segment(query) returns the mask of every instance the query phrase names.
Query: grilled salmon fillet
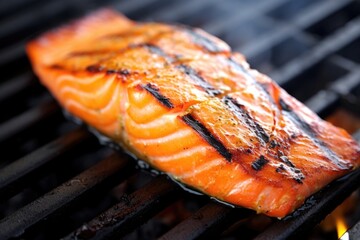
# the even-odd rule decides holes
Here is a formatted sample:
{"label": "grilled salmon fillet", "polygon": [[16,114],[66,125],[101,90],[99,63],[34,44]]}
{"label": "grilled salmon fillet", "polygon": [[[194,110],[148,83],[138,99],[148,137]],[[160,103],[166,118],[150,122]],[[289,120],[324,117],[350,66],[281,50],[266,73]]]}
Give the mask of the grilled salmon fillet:
{"label": "grilled salmon fillet", "polygon": [[347,132],[324,121],[301,103],[289,95],[268,77],[250,68],[242,54],[232,52],[227,44],[201,30],[179,25],[168,25],[160,23],[136,23],[111,10],[101,10],[82,19],[44,34],[27,45],[27,51],[37,75],[65,109],[156,168],[168,174],[177,180],[215,198],[237,206],[249,208],[269,216],[284,217],[302,204],[306,198],[333,180],[358,167],[360,163],[360,147]]}

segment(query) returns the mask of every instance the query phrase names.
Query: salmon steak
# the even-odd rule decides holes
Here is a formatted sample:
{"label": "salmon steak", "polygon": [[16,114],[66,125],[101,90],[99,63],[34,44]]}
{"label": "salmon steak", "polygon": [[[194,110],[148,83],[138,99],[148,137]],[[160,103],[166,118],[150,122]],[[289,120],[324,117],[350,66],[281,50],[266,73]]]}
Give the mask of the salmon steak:
{"label": "salmon steak", "polygon": [[259,213],[281,218],[287,215],[304,203],[305,199],[335,179],[359,167],[360,161],[360,146],[347,132],[324,121],[300,102],[295,99],[268,77],[250,68],[243,55],[232,51],[226,43],[202,30],[185,26],[159,23],[136,23],[109,9],[102,9],[74,22],[44,34],[27,44],[27,52],[36,73],[64,109],[142,160],[180,182],[214,198],[233,205],[252,209]]}

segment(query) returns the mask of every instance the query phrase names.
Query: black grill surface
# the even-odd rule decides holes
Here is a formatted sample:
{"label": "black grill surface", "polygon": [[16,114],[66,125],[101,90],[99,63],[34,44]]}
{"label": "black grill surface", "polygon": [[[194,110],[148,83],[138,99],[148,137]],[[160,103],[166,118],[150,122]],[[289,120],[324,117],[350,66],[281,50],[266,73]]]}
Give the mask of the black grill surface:
{"label": "black grill surface", "polygon": [[[244,227],[244,223],[255,216],[254,212],[240,208],[234,209],[211,200],[207,197],[191,195],[165,176],[142,171],[146,166],[133,160],[119,149],[115,151],[99,143],[97,138],[86,130],[65,119],[59,106],[40,84],[32,71],[24,51],[24,44],[30,39],[47,30],[101,7],[108,6],[122,12],[134,20],[176,22],[202,28],[228,42],[232,48],[245,54],[252,67],[269,75],[291,94],[303,102],[322,117],[326,118],[338,109],[343,109],[354,114],[360,114],[360,1],[350,0],[333,1],[325,0],[257,0],[226,0],[222,1],[208,0],[188,1],[134,0],[130,1],[70,0],[56,1],[34,0],[0,1],[0,109],[0,239],[120,239],[194,239],[201,238],[252,239],[283,239],[303,237],[348,196],[359,187],[360,175],[359,170],[331,184],[308,199],[304,205],[290,216],[282,220],[266,218],[270,225],[266,228],[251,229]],[[359,140],[360,132],[358,128],[353,134]]]}

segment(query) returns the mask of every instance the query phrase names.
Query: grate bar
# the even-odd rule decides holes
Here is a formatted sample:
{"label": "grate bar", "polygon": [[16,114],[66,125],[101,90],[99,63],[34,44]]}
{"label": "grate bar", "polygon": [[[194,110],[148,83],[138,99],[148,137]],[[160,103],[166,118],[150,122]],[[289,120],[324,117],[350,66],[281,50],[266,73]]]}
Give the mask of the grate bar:
{"label": "grate bar", "polygon": [[[205,0],[207,1],[201,0],[197,0],[199,1],[188,1],[187,4],[179,4],[175,6],[177,7],[171,6],[167,7],[169,8],[162,9],[157,12],[155,12],[151,15],[158,21],[163,21],[170,22],[182,17],[190,12],[193,12],[200,8],[204,7],[205,5],[210,4],[216,0]],[[147,20],[153,20],[153,18],[152,17],[148,17],[144,19]]]}
{"label": "grate bar", "polygon": [[305,14],[301,14],[297,16],[294,20],[294,25],[298,26],[302,28],[305,28],[318,22],[323,19],[324,19],[333,13],[341,9],[352,2],[354,1],[352,0],[344,0],[340,1],[321,1],[317,4],[309,9]]}
{"label": "grate bar", "polygon": [[211,202],[203,207],[190,217],[173,228],[168,232],[158,239],[161,240],[166,240],[195,239],[204,238],[204,239],[213,237],[221,232],[232,224],[233,224],[235,220],[246,217],[253,212],[249,210],[240,208],[236,209],[225,206],[218,203]]}
{"label": "grate bar", "polygon": [[329,88],[337,94],[339,95],[341,101],[343,106],[351,110],[351,112],[355,113],[356,114],[360,114],[360,98],[356,97],[352,92],[354,90],[358,87],[360,87],[360,67],[356,68],[352,72],[340,79],[331,84]]}
{"label": "grate bar", "polygon": [[4,68],[6,66],[11,65],[9,64],[14,62],[14,61],[23,58],[21,59],[26,59],[25,53],[25,49],[24,44],[25,46],[25,41],[22,41],[18,43],[7,47],[7,48],[1,50],[0,55],[0,67],[5,69],[6,70],[8,69]]}
{"label": "grate bar", "polygon": [[235,14],[227,16],[223,16],[225,17],[223,21],[220,21],[216,23],[215,22],[210,25],[205,25],[204,28],[205,29],[211,33],[216,35],[221,32],[225,30],[229,31],[230,30],[234,30],[236,29],[236,25],[243,20],[247,18],[249,18],[257,14],[262,12],[266,12],[269,8],[273,8],[288,0],[267,0],[269,1],[264,1],[258,4],[253,5],[240,14]]}
{"label": "grate bar", "polygon": [[322,90],[318,92],[305,102],[305,105],[308,107],[318,115],[322,117],[326,116],[330,109],[331,110],[338,103],[339,99],[339,95],[331,91],[323,90]]}
{"label": "grate bar", "polygon": [[54,114],[58,109],[59,111],[58,105],[54,102],[46,102],[23,113],[0,125],[0,143],[29,128],[39,122]]}
{"label": "grate bar", "polygon": [[[244,54],[249,57],[254,56],[261,52],[262,52],[280,42],[290,35],[295,32],[305,34],[300,30],[307,28],[313,24],[335,12],[351,2],[353,0],[345,0],[343,1],[321,2],[312,8],[308,11],[297,16],[292,21],[292,25],[285,24],[281,24],[281,27],[277,30],[272,31],[267,35],[262,38],[247,45],[243,48],[235,48],[235,50],[240,50]],[[275,20],[271,20],[277,25],[281,23]]]}
{"label": "grate bar", "polygon": [[[58,20],[54,19],[54,15],[58,16],[64,14],[66,17],[59,18],[58,23],[63,23],[72,19],[77,19],[72,16],[69,16],[69,11],[66,11],[71,9],[73,10],[77,7],[78,11],[82,10],[86,7],[88,7],[90,3],[86,4],[85,3],[81,6],[77,6],[75,5],[82,2],[78,0],[73,0],[71,1],[56,1],[46,2],[38,7],[32,9],[19,16],[20,15],[13,15],[12,18],[8,18],[6,22],[5,21],[1,22],[3,27],[0,30],[0,39],[2,39],[2,45],[5,42],[3,38],[10,38],[12,35],[26,32],[26,29],[32,29],[31,32],[27,32],[33,36],[34,36],[34,27],[38,24],[43,24],[46,18],[46,28],[49,28],[51,23],[48,21]],[[30,39],[23,40],[25,36],[21,39],[18,35],[16,43],[9,42],[10,45],[5,48],[1,49],[0,58],[0,67],[4,66],[20,58],[26,58],[25,54],[24,47],[26,43]],[[36,31],[44,31],[45,25],[40,28],[37,27]]]}
{"label": "grate bar", "polygon": [[0,85],[0,103],[6,99],[12,97],[18,93],[24,90],[28,87],[33,83],[34,75],[29,72],[25,72],[27,73],[21,74],[21,75],[9,80],[6,82]]}
{"label": "grate bar", "polygon": [[291,62],[281,69],[276,71],[271,74],[271,77],[277,81],[281,86],[287,83],[297,76],[316,64],[326,57],[334,53],[340,49],[353,41],[360,36],[360,18],[356,18],[341,29],[328,37],[322,43],[317,46],[310,52],[299,57]]}
{"label": "grate bar", "polygon": [[0,15],[3,14],[8,14],[9,12],[13,12],[17,10],[18,8],[22,7],[27,4],[33,2],[37,1],[35,0],[13,0],[11,1],[1,1],[0,4]]}
{"label": "grate bar", "polygon": [[77,129],[66,134],[53,141],[42,147],[22,158],[8,165],[0,170],[0,195],[2,200],[9,195],[9,192],[13,192],[14,186],[20,181],[27,175],[32,172],[49,162],[55,159],[66,152],[74,148],[89,137],[89,134],[85,130],[81,129]]}
{"label": "grate bar", "polygon": [[[122,170],[126,173],[125,169],[129,164],[129,158],[123,158],[119,159],[119,155],[113,154],[77,176],[56,188],[10,215],[0,221],[0,239],[6,239],[19,236],[24,233],[27,228],[34,225],[43,219],[49,216],[56,211],[63,208],[68,204],[87,192],[95,188],[99,188],[103,182]],[[126,177],[128,174],[122,174],[122,177]]]}
{"label": "grate bar", "polygon": [[131,1],[123,1],[119,3],[113,4],[113,7],[119,11],[125,13],[133,12],[137,10],[139,8],[144,5],[149,5],[159,0],[133,0]]}
{"label": "grate bar", "polygon": [[[0,21],[4,20],[13,14],[17,14],[18,12],[22,11],[23,12],[27,10],[27,8],[35,3],[36,5],[36,0],[16,0],[14,1],[1,1],[0,4]],[[21,8],[21,10],[19,11],[19,8]]]}
{"label": "grate bar", "polygon": [[360,85],[360,67],[358,67],[348,74],[342,78],[339,79],[330,85],[330,89],[339,94],[345,96],[349,94],[354,88]]}
{"label": "grate bar", "polygon": [[173,182],[167,179],[166,175],[159,175],[147,185],[133,193],[122,197],[121,202],[115,205],[111,208],[63,239],[66,240],[81,238],[85,235],[87,239],[107,239],[111,237],[116,237],[124,235],[137,227],[142,223],[165,207],[175,199],[178,194],[177,187]]}
{"label": "grate bar", "polygon": [[44,23],[44,19],[47,19],[47,21],[60,13],[65,11],[70,5],[65,1],[51,1],[49,2],[45,2],[45,4],[41,5],[36,8],[34,8],[30,11],[28,11],[20,15],[19,14],[13,15],[5,21],[2,22],[2,27],[0,30],[0,38],[2,41],[12,35],[16,33],[23,32],[24,29],[35,26],[40,23]]}
{"label": "grate bar", "polygon": [[358,142],[360,142],[360,129],[358,129],[353,135],[354,138],[357,139]]}
{"label": "grate bar", "polygon": [[276,23],[276,21],[265,16],[264,18],[273,25],[275,25],[279,27],[263,37],[258,40],[244,46],[237,47],[235,46],[234,50],[242,52],[246,57],[250,58],[257,55],[255,54],[261,53],[269,49],[276,44],[280,42],[287,37],[291,35],[299,35],[301,31],[293,27],[288,26],[288,25]]}
{"label": "grate bar", "polygon": [[[124,14],[129,18],[135,20],[142,20],[146,19],[146,21],[150,20],[151,22],[152,18],[148,15],[155,16],[161,16],[161,12],[168,7],[171,6],[175,9],[176,9],[176,4],[177,4],[181,3],[179,1],[181,0],[165,1],[158,0],[156,1],[150,2],[150,3],[139,6],[131,11],[124,11]],[[160,15],[156,15],[156,12],[160,13],[158,14]],[[121,11],[119,12],[122,12],[122,8]]]}

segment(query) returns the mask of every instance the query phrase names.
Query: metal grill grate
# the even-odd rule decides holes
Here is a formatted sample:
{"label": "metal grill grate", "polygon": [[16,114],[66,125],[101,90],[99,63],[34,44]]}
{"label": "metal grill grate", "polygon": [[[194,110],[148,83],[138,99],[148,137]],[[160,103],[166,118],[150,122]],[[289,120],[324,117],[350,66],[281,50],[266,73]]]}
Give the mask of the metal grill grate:
{"label": "metal grill grate", "polygon": [[[231,227],[234,237],[239,237],[236,223],[255,214],[251,210],[233,209],[211,201],[204,197],[191,195],[180,190],[178,186],[163,176],[151,176],[138,170],[126,154],[120,152],[114,153],[109,148],[99,145],[94,137],[63,118],[59,107],[33,75],[24,51],[24,45],[29,39],[46,30],[99,7],[108,5],[136,20],[151,20],[183,23],[202,28],[228,42],[234,50],[240,51],[246,55],[252,67],[268,74],[290,93],[305,103],[322,117],[327,117],[337,109],[344,109],[355,114],[360,113],[360,1],[350,0],[335,1],[317,0],[292,1],[284,0],[237,1],[233,0],[218,1],[212,0],[187,1],[135,0],[130,1],[70,0],[60,1],[30,0],[0,1],[0,68],[2,75],[0,82],[0,148],[2,153],[0,163],[0,239],[14,238],[25,239],[110,239],[127,235],[128,239],[139,237],[170,239],[191,239],[219,236]],[[269,228],[262,232],[257,231],[240,235],[262,239],[286,239],[309,231],[360,185],[360,171],[356,171],[344,178],[331,184],[310,198],[304,206],[290,217],[281,221],[273,219]],[[141,236],[133,232],[143,223],[157,220],[155,216],[180,203],[191,205],[191,212],[168,225]],[[353,136],[360,137],[359,129]]]}

